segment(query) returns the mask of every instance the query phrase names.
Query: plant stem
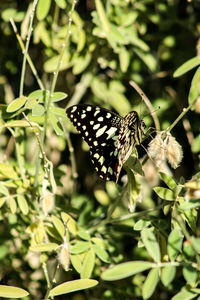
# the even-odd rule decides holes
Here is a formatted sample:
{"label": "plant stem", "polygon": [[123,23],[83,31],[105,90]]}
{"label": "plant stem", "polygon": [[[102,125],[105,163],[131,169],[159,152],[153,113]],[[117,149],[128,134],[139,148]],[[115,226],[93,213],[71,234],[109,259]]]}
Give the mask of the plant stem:
{"label": "plant stem", "polygon": [[[32,71],[32,72],[36,79],[40,88],[40,89],[44,90],[45,89],[43,84],[41,80],[38,75],[37,71],[33,63],[31,58],[27,52],[27,60]],[[23,52],[24,54],[25,48],[23,41],[20,36],[17,30],[17,28],[13,19],[11,17],[10,22],[16,35],[16,37],[22,50],[22,54]]]}
{"label": "plant stem", "polygon": [[185,109],[184,107],[182,112],[178,117],[166,130],[168,132],[170,132],[175,126],[179,121],[180,120],[181,120],[186,113],[190,110],[196,101],[196,100],[186,108]]}
{"label": "plant stem", "polygon": [[157,131],[161,130],[160,129],[160,126],[159,121],[155,113],[155,111],[149,99],[148,98],[141,89],[134,81],[130,81],[129,83],[138,93],[144,101],[147,106],[148,107],[154,121],[155,126]]}
{"label": "plant stem", "polygon": [[38,0],[34,0],[31,14],[30,19],[30,23],[27,38],[27,40],[24,53],[22,68],[20,84],[20,90],[19,94],[20,96],[23,95],[24,81],[25,76],[26,62],[28,51],[30,40],[30,39],[32,32],[32,28],[34,16],[35,10]]}

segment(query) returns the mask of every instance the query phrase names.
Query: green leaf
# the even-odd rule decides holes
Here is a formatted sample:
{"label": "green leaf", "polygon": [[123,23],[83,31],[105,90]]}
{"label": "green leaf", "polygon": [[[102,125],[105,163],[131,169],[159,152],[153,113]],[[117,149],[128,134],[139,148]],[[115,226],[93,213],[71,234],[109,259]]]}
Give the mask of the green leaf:
{"label": "green leaf", "polygon": [[6,186],[4,186],[6,185],[2,183],[4,182],[0,182],[0,193],[6,196],[10,195],[9,194],[9,192]]}
{"label": "green leaf", "polygon": [[119,53],[119,59],[121,71],[124,73],[127,71],[130,61],[130,53],[125,49],[127,48],[122,48],[122,49]]}
{"label": "green leaf", "polygon": [[39,104],[35,104],[32,109],[32,116],[42,116],[44,114],[45,110],[43,105]]}
{"label": "green leaf", "polygon": [[193,153],[199,153],[200,151],[200,134],[196,136],[193,140],[191,147]]}
{"label": "green leaf", "polygon": [[15,200],[12,196],[10,199],[9,197],[9,206],[12,214],[15,214],[17,209],[17,205]]}
{"label": "green leaf", "polygon": [[27,296],[30,294],[27,291],[21,288],[5,285],[0,285],[0,297],[9,298],[22,298]]}
{"label": "green leaf", "polygon": [[58,119],[54,114],[50,112],[49,115],[49,119],[51,124],[55,131],[57,135],[63,135],[64,133],[63,129]]}
{"label": "green leaf", "polygon": [[183,236],[182,232],[178,229],[174,229],[170,234],[168,238],[168,247],[167,245],[168,253],[169,257],[171,261],[174,261],[178,255],[181,251],[182,248]]}
{"label": "green leaf", "polygon": [[86,69],[90,62],[92,58],[91,53],[87,52],[85,56],[80,56],[74,61],[73,70],[73,74],[75,74],[76,75],[81,73]]}
{"label": "green leaf", "polygon": [[134,226],[134,230],[139,231],[140,231],[145,228],[149,227],[149,226],[151,223],[151,221],[148,221],[141,219],[140,220],[136,222]]}
{"label": "green leaf", "polygon": [[103,280],[109,281],[118,280],[129,277],[136,274],[144,271],[151,268],[153,264],[147,261],[129,261],[131,262],[122,263],[104,271],[101,276]]}
{"label": "green leaf", "polygon": [[156,269],[152,269],[148,274],[144,283],[142,290],[143,299],[149,299],[154,292],[157,285],[159,281],[159,268],[154,268]]}
{"label": "green leaf", "polygon": [[51,4],[51,0],[39,0],[37,6],[36,11],[36,15],[38,19],[38,20],[42,20],[46,17],[49,12]]}
{"label": "green leaf", "polygon": [[153,188],[153,189],[158,196],[162,199],[169,201],[174,201],[175,199],[175,197],[173,191],[170,190],[170,189],[162,187],[157,187]]}
{"label": "green leaf", "polygon": [[198,296],[196,295],[198,294],[191,292],[184,287],[183,286],[182,290],[173,297],[172,296],[171,300],[189,300],[194,298]]}
{"label": "green leaf", "polygon": [[25,105],[25,108],[28,109],[32,109],[34,105],[38,104],[37,103],[37,100],[35,99],[28,99]]}
{"label": "green leaf", "polygon": [[53,225],[54,225],[57,231],[63,239],[65,232],[65,228],[61,220],[55,216],[50,217],[52,218]]}
{"label": "green leaf", "polygon": [[70,246],[70,253],[75,254],[81,253],[87,251],[90,247],[90,243],[88,242],[78,241],[74,246]]}
{"label": "green leaf", "polygon": [[94,192],[95,197],[100,204],[105,206],[109,205],[110,201],[108,194],[103,190],[101,189],[95,189]]}
{"label": "green leaf", "polygon": [[75,291],[79,291],[81,290],[90,288],[96,286],[98,283],[98,281],[90,279],[79,279],[77,280],[69,281],[61,284],[51,290],[49,296],[55,296],[70,293]]}
{"label": "green leaf", "polygon": [[65,9],[66,7],[66,1],[64,0],[55,0],[56,3],[61,9]]}
{"label": "green leaf", "polygon": [[188,202],[181,203],[178,208],[179,208],[180,212],[181,211],[191,210],[191,209],[200,207],[200,203],[199,199],[190,199],[190,201]]}
{"label": "green leaf", "polygon": [[187,283],[192,286],[194,286],[198,277],[198,274],[196,269],[189,265],[184,267],[183,268],[183,275],[186,281],[186,283]]}
{"label": "green leaf", "polygon": [[[48,59],[44,64],[44,68],[45,72],[52,72],[56,71],[60,57],[60,55],[56,55]],[[72,66],[72,62],[70,60],[71,56],[70,53],[65,51],[65,52],[62,58],[62,63],[59,69],[61,71],[66,69]]]}
{"label": "green leaf", "polygon": [[83,261],[83,264],[81,272],[81,279],[85,279],[90,278],[94,268],[95,262],[95,253],[93,249],[91,248],[86,254]]}
{"label": "green leaf", "polygon": [[[20,127],[24,128],[26,127],[30,127],[30,124],[25,120],[12,120],[14,121],[10,121],[4,124],[4,127]],[[39,125],[37,123],[33,122],[31,122],[31,125],[34,127],[36,127],[40,129]]]}
{"label": "green leaf", "polygon": [[194,76],[193,77],[189,93],[188,100],[190,106],[195,100],[196,100],[200,93],[199,83],[200,75],[200,66],[196,71]]}
{"label": "green leaf", "polygon": [[6,113],[7,111],[9,113],[14,112],[18,110],[22,107],[23,107],[26,101],[27,101],[27,97],[23,96],[20,96],[22,97],[17,98],[10,103],[7,108]]}
{"label": "green leaf", "polygon": [[160,171],[160,175],[162,179],[169,188],[169,189],[173,189],[172,190],[176,188],[177,184],[173,178],[174,177],[172,177],[169,175],[165,173],[161,172]]}
{"label": "green leaf", "polygon": [[73,266],[78,273],[80,274],[82,269],[82,261],[79,254],[75,255],[71,254],[70,257],[70,261]]}
{"label": "green leaf", "polygon": [[142,240],[144,244],[146,249],[149,254],[154,260],[156,262],[160,262],[160,250],[159,245],[154,234],[150,228],[146,228],[142,230],[141,234]]}
{"label": "green leaf", "polygon": [[86,241],[90,240],[91,236],[90,235],[87,231],[82,229],[83,230],[79,230],[78,232],[78,236],[84,240],[88,240]]}
{"label": "green leaf", "polygon": [[171,265],[164,267],[162,270],[161,276],[161,280],[162,282],[165,287],[168,287],[169,285],[173,280],[175,276],[176,272],[176,267],[174,266],[169,266]]}
{"label": "green leaf", "polygon": [[51,93],[47,90],[42,90],[38,89],[40,90],[36,90],[32,92],[28,95],[28,100],[33,100],[33,99],[37,100],[36,99],[40,101],[38,102],[44,102],[49,98],[50,94]]}
{"label": "green leaf", "polygon": [[47,252],[51,251],[56,250],[56,247],[57,249],[59,245],[55,243],[47,243],[43,244],[38,244],[30,247],[30,250],[36,252]]}
{"label": "green leaf", "polygon": [[51,101],[54,102],[58,102],[64,99],[68,96],[66,93],[62,92],[54,92],[51,98]]}
{"label": "green leaf", "polygon": [[0,173],[3,177],[13,179],[18,179],[18,175],[15,171],[12,165],[11,165],[7,163],[0,163]]}
{"label": "green leaf", "polygon": [[175,78],[180,76],[184,74],[197,66],[200,65],[200,61],[199,57],[196,56],[191,59],[187,61],[183,64],[175,71],[173,75]]}
{"label": "green leaf", "polygon": [[75,221],[71,216],[64,212],[62,212],[61,215],[63,222],[65,222],[67,225],[67,227],[69,231],[72,235],[76,236],[77,232],[77,226]]}
{"label": "green leaf", "polygon": [[6,197],[0,197],[0,208],[3,206],[6,201]]}
{"label": "green leaf", "polygon": [[99,258],[101,260],[106,263],[109,263],[110,262],[108,253],[101,247],[98,245],[93,245],[93,248],[96,254]]}
{"label": "green leaf", "polygon": [[50,112],[55,115],[62,118],[63,119],[64,119],[68,120],[65,109],[57,107],[52,107],[54,106],[50,107]]}
{"label": "green leaf", "polygon": [[142,51],[142,50],[138,48],[137,50],[135,47],[134,51],[146,65],[152,72],[155,72],[157,67],[157,62],[153,55],[144,51]]}
{"label": "green leaf", "polygon": [[24,215],[27,215],[29,211],[28,203],[27,202],[24,196],[22,195],[18,195],[17,198],[18,205],[21,211]]}

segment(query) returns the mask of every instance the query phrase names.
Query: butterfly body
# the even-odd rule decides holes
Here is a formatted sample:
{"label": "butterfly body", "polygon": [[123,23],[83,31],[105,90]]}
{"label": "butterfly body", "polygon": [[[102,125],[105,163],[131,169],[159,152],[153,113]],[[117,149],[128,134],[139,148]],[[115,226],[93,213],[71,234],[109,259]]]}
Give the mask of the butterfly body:
{"label": "butterfly body", "polygon": [[69,107],[66,111],[68,117],[90,147],[91,160],[99,177],[105,180],[112,180],[117,182],[119,177],[120,172],[123,165],[130,155],[134,146],[140,144],[144,135],[144,131],[145,125],[143,121],[139,119],[137,112],[133,111],[127,114],[124,118],[117,114],[109,110],[95,106],[80,104]]}

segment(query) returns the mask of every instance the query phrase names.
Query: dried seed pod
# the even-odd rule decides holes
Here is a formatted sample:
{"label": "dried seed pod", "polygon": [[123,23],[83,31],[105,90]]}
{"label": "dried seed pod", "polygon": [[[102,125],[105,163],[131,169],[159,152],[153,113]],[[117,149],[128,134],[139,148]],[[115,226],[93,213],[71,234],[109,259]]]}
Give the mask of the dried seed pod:
{"label": "dried seed pod", "polygon": [[168,136],[167,151],[167,159],[172,168],[176,169],[179,165],[183,157],[182,147],[181,146],[175,139],[175,138],[170,135]]}
{"label": "dried seed pod", "polygon": [[61,245],[61,249],[60,252],[58,256],[58,260],[60,264],[61,264],[65,271],[68,271],[69,269],[70,260],[69,245],[66,241],[65,243]]}

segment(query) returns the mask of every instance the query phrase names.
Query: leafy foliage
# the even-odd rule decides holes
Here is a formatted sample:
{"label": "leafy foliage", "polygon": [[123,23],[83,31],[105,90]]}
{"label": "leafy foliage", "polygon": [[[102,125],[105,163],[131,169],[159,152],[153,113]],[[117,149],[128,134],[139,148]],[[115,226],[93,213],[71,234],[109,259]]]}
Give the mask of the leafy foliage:
{"label": "leafy foliage", "polygon": [[[167,299],[190,299],[199,297],[200,292],[199,269],[200,249],[199,226],[200,189],[199,156],[200,148],[199,115],[200,111],[199,84],[200,71],[199,66],[198,15],[199,1],[190,2],[161,0],[137,1],[111,0],[80,1],[54,0],[25,1],[11,0],[1,2],[0,91],[1,95],[0,114],[0,180],[1,235],[0,256],[1,277],[0,296],[7,298],[46,299],[68,294],[69,299],[74,299],[74,295],[83,299],[133,299],[158,299],[161,294]],[[143,144],[144,148],[153,143],[151,159],[146,155],[141,147],[137,147],[123,166],[126,174],[121,176],[118,184],[112,181],[104,182],[94,173],[88,153],[88,147],[76,133],[65,112],[66,108],[81,103],[102,107],[123,116],[134,110],[149,128]],[[136,93],[130,81],[139,85],[151,101],[142,92]],[[158,140],[154,140],[154,124],[157,131]],[[156,111],[158,121],[152,113],[152,105]],[[177,152],[181,159],[175,158]],[[175,166],[175,171],[169,166]]]}

